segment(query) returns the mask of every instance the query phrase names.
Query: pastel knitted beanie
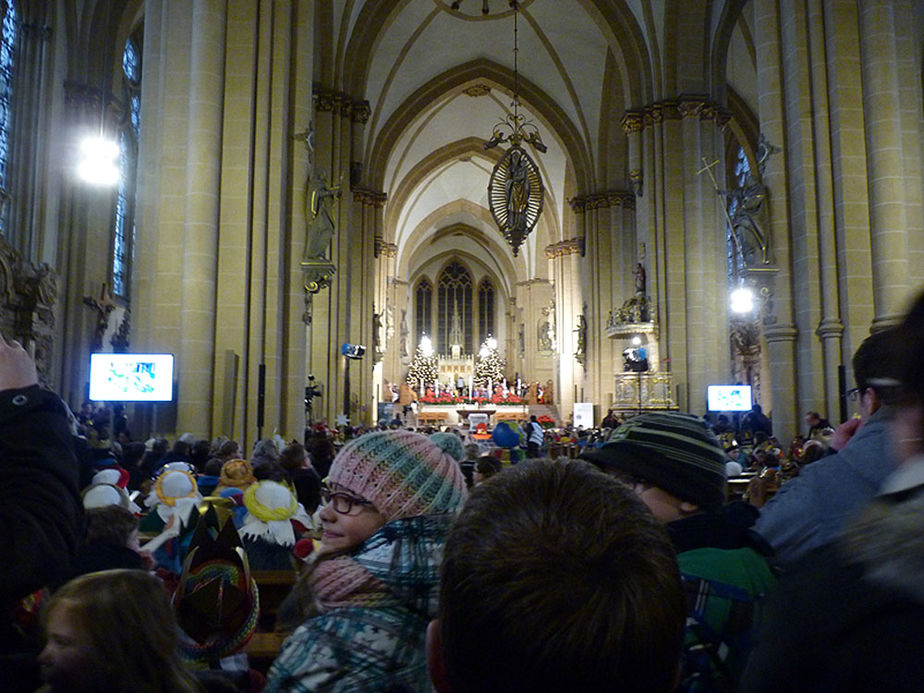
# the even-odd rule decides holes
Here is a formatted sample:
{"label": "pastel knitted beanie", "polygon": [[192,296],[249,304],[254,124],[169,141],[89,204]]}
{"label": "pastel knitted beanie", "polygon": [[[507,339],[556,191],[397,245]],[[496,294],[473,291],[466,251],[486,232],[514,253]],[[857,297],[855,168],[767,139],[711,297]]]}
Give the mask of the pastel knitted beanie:
{"label": "pastel knitted beanie", "polygon": [[458,461],[464,457],[464,450],[459,436],[453,433],[445,432],[432,433],[428,438],[432,441],[445,452]]}
{"label": "pastel knitted beanie", "polygon": [[430,514],[456,513],[462,506],[467,495],[465,482],[458,463],[426,436],[405,430],[390,430],[368,433],[346,444],[334,459],[328,478],[328,484],[339,486],[373,503],[375,507],[389,522],[395,519]]}
{"label": "pastel knitted beanie", "polygon": [[583,452],[581,456],[604,469],[613,468],[627,474],[640,477],[682,500],[698,504],[706,511],[716,511],[725,502],[725,455],[722,447],[704,421],[694,415],[672,412],[639,414],[616,428],[605,443],[597,449]]}

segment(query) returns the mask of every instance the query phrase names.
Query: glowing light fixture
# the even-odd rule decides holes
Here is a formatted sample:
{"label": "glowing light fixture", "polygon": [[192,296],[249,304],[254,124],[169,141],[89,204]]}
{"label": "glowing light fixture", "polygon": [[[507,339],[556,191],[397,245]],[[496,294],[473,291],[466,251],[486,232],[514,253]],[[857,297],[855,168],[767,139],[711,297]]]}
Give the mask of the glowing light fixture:
{"label": "glowing light fixture", "polygon": [[120,178],[120,170],[118,164],[120,149],[116,142],[100,135],[87,137],[80,142],[80,159],[77,165],[77,172],[80,178],[90,184],[101,186],[112,186],[117,184]]}
{"label": "glowing light fixture", "polygon": [[642,342],[641,338],[637,335],[632,337],[631,342],[633,346],[640,346]]}
{"label": "glowing light fixture", "polygon": [[755,306],[754,301],[754,292],[750,289],[743,286],[732,291],[730,295],[730,308],[733,313],[744,314],[752,312]]}

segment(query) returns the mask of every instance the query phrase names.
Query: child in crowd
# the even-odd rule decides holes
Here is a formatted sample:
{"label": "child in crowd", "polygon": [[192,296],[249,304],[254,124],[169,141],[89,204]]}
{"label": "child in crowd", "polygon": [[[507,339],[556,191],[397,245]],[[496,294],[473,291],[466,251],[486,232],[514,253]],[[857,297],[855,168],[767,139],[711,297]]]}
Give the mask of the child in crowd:
{"label": "child in crowd", "polygon": [[489,478],[500,472],[502,468],[502,463],[496,458],[490,455],[485,455],[476,460],[473,472],[473,485],[477,486]]}
{"label": "child in crowd", "polygon": [[331,467],[320,516],[324,528],[317,557],[296,586],[304,615],[317,614],[299,626],[287,640],[269,673],[266,690],[429,690],[423,646],[427,624],[436,612],[439,560],[451,520],[466,499],[466,486],[457,462],[425,436],[398,429],[365,434],[344,445]]}
{"label": "child in crowd", "polygon": [[39,658],[46,691],[88,692],[101,693],[112,691],[198,691],[199,687],[183,667],[177,653],[178,627],[166,592],[159,579],[141,570],[111,570],[81,576],[64,585],[50,600],[47,612],[47,643]]}
{"label": "child in crowd", "polygon": [[674,690],[677,680],[686,607],[677,563],[667,534],[632,491],[580,461],[529,460],[513,467],[475,489],[447,539],[441,580],[439,619],[428,628],[427,651],[432,680],[439,693],[477,691],[625,691],[666,692]]}
{"label": "child in crowd", "polygon": [[217,485],[212,492],[213,495],[221,495],[221,492],[227,489],[238,489],[242,492],[251,484],[256,481],[251,463],[242,459],[231,459],[223,464]]}
{"label": "child in crowd", "polygon": [[750,643],[751,624],[760,614],[759,600],[776,582],[765,557],[771,550],[751,529],[757,514],[754,508],[740,502],[726,504],[725,453],[706,423],[699,417],[677,412],[658,412],[638,415],[613,431],[608,441],[596,450],[583,452],[582,456],[629,486],[665,527],[677,552],[678,563],[688,592],[697,598],[691,600],[685,647],[683,691],[733,689],[744,665]]}
{"label": "child in crowd", "polygon": [[118,568],[135,569],[146,569],[153,568],[153,559],[150,554],[142,551],[139,544],[138,528],[139,520],[132,512],[118,505],[109,505],[102,507],[88,508],[85,513],[86,523],[86,533],[74,562],[73,576],[105,570]]}
{"label": "child in crowd", "polygon": [[306,532],[314,529],[314,522],[297,498],[294,490],[288,485],[273,481],[267,480],[257,482],[248,487],[244,494],[243,502],[246,510],[239,533],[252,570],[292,570],[292,551],[297,541]]}
{"label": "child in crowd", "polygon": [[279,461],[280,465],[285,472],[288,480],[295,488],[298,500],[309,514],[313,514],[317,509],[320,503],[321,479],[316,471],[312,466],[310,458],[304,446],[295,442],[286,447],[281,451]]}

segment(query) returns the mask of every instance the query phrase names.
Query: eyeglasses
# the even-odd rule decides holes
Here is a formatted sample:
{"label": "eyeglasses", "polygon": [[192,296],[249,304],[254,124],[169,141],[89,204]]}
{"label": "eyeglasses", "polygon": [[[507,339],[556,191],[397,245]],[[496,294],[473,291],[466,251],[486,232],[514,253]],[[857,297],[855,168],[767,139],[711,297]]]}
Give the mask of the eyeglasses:
{"label": "eyeglasses", "polygon": [[322,501],[325,505],[330,504],[337,513],[345,515],[356,515],[360,513],[363,507],[373,505],[370,501],[353,496],[343,492],[336,492],[326,488],[322,488],[321,493],[321,497]]}
{"label": "eyeglasses", "polygon": [[854,402],[858,401],[867,388],[852,388],[846,392],[846,397],[849,401]]}

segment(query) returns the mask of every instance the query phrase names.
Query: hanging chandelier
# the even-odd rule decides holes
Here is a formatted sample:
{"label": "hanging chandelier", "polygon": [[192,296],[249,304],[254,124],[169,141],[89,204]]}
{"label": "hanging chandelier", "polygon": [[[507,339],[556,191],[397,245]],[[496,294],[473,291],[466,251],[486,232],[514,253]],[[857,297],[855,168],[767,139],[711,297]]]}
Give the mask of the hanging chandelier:
{"label": "hanging chandelier", "polygon": [[492,216],[516,256],[520,246],[534,227],[541,213],[544,199],[544,189],[538,167],[521,144],[529,144],[541,153],[548,151],[541,139],[537,126],[520,113],[518,69],[518,19],[519,1],[509,0],[514,13],[514,87],[512,111],[494,127],[492,137],[482,145],[487,150],[506,142],[510,145],[493,169],[488,186],[488,196],[489,208]]}

